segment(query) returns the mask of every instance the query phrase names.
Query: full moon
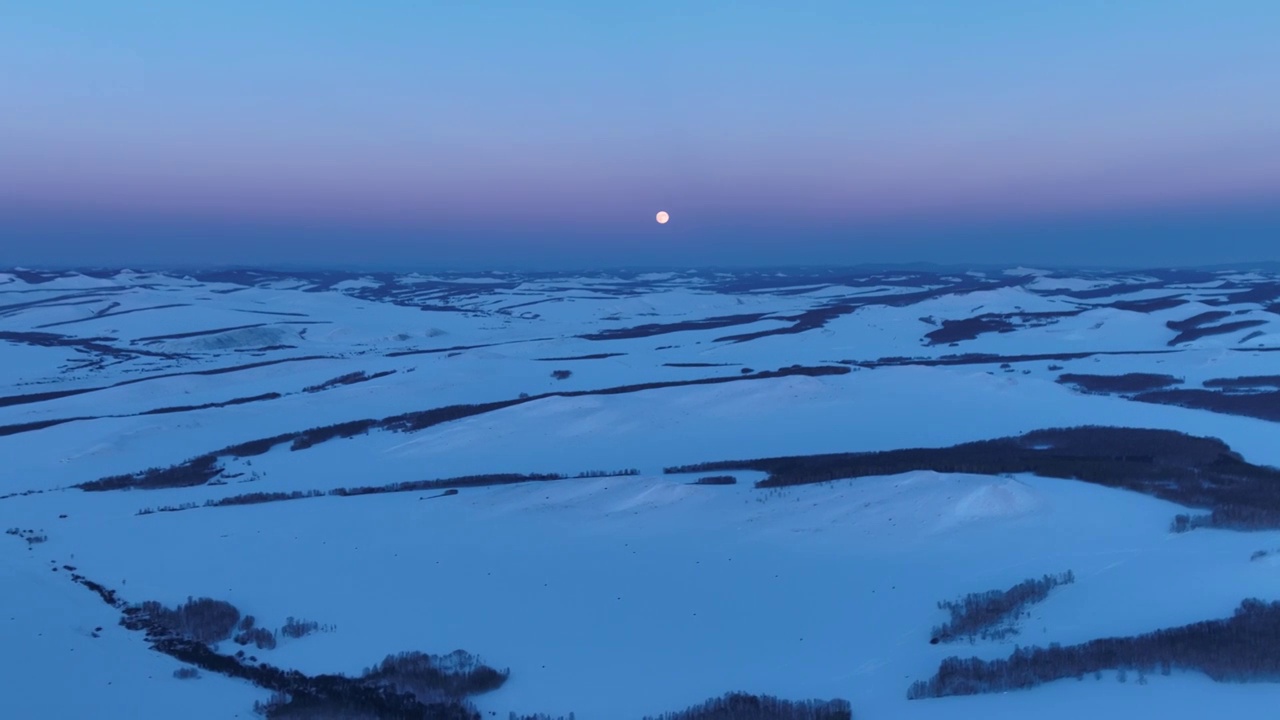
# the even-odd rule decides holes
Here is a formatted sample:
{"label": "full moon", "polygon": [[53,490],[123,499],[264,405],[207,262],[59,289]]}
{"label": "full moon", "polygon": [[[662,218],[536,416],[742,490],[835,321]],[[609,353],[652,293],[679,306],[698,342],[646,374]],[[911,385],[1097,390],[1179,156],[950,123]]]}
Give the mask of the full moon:
{"label": "full moon", "polygon": [[669,214],[665,211],[659,211],[656,216],[656,221],[660,224],[664,224],[668,222],[669,218]]}

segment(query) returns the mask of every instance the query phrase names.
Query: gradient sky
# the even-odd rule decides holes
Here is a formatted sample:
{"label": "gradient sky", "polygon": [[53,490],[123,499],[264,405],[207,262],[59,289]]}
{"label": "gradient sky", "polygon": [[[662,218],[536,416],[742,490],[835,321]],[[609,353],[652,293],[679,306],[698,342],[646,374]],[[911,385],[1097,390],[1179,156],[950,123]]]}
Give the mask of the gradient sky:
{"label": "gradient sky", "polygon": [[[354,264],[371,267],[544,267],[817,264],[899,261],[1070,264],[1188,264],[1280,259],[1280,4],[1273,0],[1002,0],[787,2],[660,0],[649,2],[220,0],[216,2],[0,0],[0,264]],[[661,208],[673,215],[665,227],[652,220]]]}

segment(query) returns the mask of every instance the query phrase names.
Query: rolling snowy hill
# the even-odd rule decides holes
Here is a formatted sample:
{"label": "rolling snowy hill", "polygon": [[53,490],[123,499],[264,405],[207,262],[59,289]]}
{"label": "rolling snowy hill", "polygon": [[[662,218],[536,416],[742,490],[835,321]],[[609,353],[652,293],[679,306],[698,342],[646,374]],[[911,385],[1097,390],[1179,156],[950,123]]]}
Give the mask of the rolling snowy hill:
{"label": "rolling snowy hill", "polygon": [[[994,694],[907,700],[907,689],[951,656],[1005,659],[1019,646],[1072,645],[1230,617],[1244,599],[1280,600],[1280,527],[1219,525],[1171,533],[1173,516],[1223,509],[1063,476],[925,469],[772,488],[755,487],[765,472],[732,471],[736,484],[695,484],[709,473],[663,472],[694,463],[948,446],[1080,425],[1159,429],[1223,441],[1249,474],[1280,466],[1280,276],[1263,272],[1057,273],[1019,268],[1004,273],[802,272],[450,276],[265,272],[0,271],[0,526],[16,530],[0,539],[0,639],[11,651],[0,717],[248,717],[271,690],[205,669],[197,680],[172,677],[183,663],[156,650],[84,583],[108,587],[129,603],[215,597],[273,629],[296,617],[324,628],[266,650],[220,641],[217,652],[312,675],[360,673],[393,652],[465,650],[511,675],[499,688],[469,698],[487,716],[541,713],[624,720],[678,710],[732,690],[797,699],[846,698],[858,719],[1272,716],[1280,684],[1216,682],[1191,668],[1117,683],[1115,672]],[[1076,577],[1015,619],[1016,634],[959,645],[929,642],[946,616],[937,603],[1070,569]],[[1265,496],[1231,501],[1269,518]]]}

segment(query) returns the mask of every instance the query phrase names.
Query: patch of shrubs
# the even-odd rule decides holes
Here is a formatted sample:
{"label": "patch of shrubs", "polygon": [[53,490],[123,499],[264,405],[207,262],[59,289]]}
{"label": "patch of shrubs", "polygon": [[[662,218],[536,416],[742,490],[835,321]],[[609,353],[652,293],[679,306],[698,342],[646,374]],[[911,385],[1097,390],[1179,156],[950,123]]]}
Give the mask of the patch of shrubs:
{"label": "patch of shrubs", "polygon": [[681,711],[666,713],[656,716],[646,716],[645,720],[852,720],[851,704],[843,700],[831,700],[789,701],[770,696],[733,692]]}
{"label": "patch of shrubs", "polygon": [[381,663],[365,670],[361,677],[366,683],[391,687],[400,692],[410,693],[423,703],[454,700],[495,690],[503,685],[509,676],[509,670],[499,671],[482,663],[478,657],[460,649],[446,655],[433,655],[415,651],[388,655]]}
{"label": "patch of shrubs", "polygon": [[573,373],[569,370],[560,369],[552,371],[551,376],[555,379],[560,380],[564,380],[569,378]]}
{"label": "patch of shrubs", "polygon": [[278,644],[274,633],[262,627],[257,627],[255,618],[251,615],[245,615],[240,622],[237,632],[232,639],[237,644],[242,646],[252,644],[259,649],[274,649]]}
{"label": "patch of shrubs", "polygon": [[29,546],[42,543],[47,542],[48,538],[46,534],[29,529],[25,530],[17,527],[6,529],[5,534],[18,537],[26,541]]}
{"label": "patch of shrubs", "polygon": [[280,630],[280,633],[292,639],[299,639],[319,630],[320,626],[319,622],[299,620],[290,616]]}
{"label": "patch of shrubs", "polygon": [[233,637],[233,641],[239,645],[253,645],[259,649],[275,649],[277,646],[276,634],[263,627],[255,627],[245,630],[241,630]]}
{"label": "patch of shrubs", "polygon": [[631,468],[629,469],[609,471],[601,470],[585,471],[577,473],[574,477],[579,479],[630,476],[638,476],[641,472],[637,469]]}
{"label": "patch of shrubs", "polygon": [[188,598],[187,602],[175,609],[168,608],[156,601],[145,601],[138,608],[137,617],[178,636],[207,644],[213,644],[229,638],[241,619],[239,610],[228,602],[207,598]]}
{"label": "patch of shrubs", "polygon": [[1108,670],[1171,673],[1174,669],[1201,672],[1218,682],[1275,682],[1280,675],[1280,603],[1250,599],[1243,601],[1230,618],[1200,622],[1130,637],[1097,639],[1080,645],[1018,648],[1008,659],[946,658],[931,679],[914,683],[906,693],[909,699],[992,693],[1028,688],[1048,682]]}
{"label": "patch of shrubs", "polygon": [[693,484],[700,485],[733,485],[737,483],[736,477],[731,475],[713,475],[701,477],[697,479]]}
{"label": "patch of shrubs", "polygon": [[1039,579],[1029,579],[1019,583],[1006,590],[993,590],[977,593],[971,593],[955,601],[943,601],[938,603],[938,608],[949,612],[951,620],[932,629],[931,643],[936,644],[956,641],[963,638],[1001,639],[1018,633],[1013,623],[1025,613],[1025,608],[1046,599],[1053,587],[1074,582],[1074,574],[1070,571],[1057,575],[1046,575]]}

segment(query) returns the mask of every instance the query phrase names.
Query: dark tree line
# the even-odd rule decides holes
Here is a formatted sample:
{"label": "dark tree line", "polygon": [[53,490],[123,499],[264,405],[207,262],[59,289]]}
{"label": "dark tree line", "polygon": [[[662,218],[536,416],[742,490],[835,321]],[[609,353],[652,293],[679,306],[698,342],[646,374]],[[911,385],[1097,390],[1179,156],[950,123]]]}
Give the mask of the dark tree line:
{"label": "dark tree line", "polygon": [[638,476],[641,472],[637,469],[632,468],[628,469],[609,471],[601,470],[585,471],[577,473],[574,477],[579,479],[594,478],[632,476]]}
{"label": "dark tree line", "polygon": [[949,612],[949,621],[932,629],[931,637],[933,644],[951,642],[965,638],[999,639],[1018,633],[1013,623],[1025,613],[1025,608],[1046,599],[1053,587],[1074,582],[1074,574],[1069,570],[1059,575],[1045,575],[1039,579],[1032,578],[1019,583],[1005,590],[993,590],[969,594],[955,601],[943,601],[938,603],[938,608]]}
{"label": "dark tree line", "polygon": [[1143,373],[1130,373],[1118,375],[1103,375],[1066,373],[1058,376],[1057,383],[1073,386],[1084,392],[1110,394],[1133,394],[1164,389],[1185,382],[1180,378],[1165,374]]}
{"label": "dark tree line", "polygon": [[260,492],[250,493],[209,500],[204,503],[204,507],[214,507],[255,504],[287,500],[302,499],[325,496],[324,492],[316,490],[308,491],[278,492]]}
{"label": "dark tree line", "polygon": [[278,642],[275,633],[263,627],[251,627],[243,628],[237,632],[233,639],[236,644],[246,646],[251,644],[260,649],[276,649]]}
{"label": "dark tree line", "polygon": [[626,355],[626,353],[614,352],[616,353],[598,353],[573,356],[568,356],[541,358],[536,358],[535,360],[544,362],[561,361],[572,361],[585,360],[606,359]]}
{"label": "dark tree line", "polygon": [[318,497],[324,497],[327,493],[317,490],[308,491],[276,492],[259,492],[242,494],[215,499],[210,499],[201,504],[190,502],[173,505],[143,508],[137,511],[135,515],[146,515],[161,512],[176,512],[205,507],[217,507],[258,504]]}
{"label": "dark tree line", "polygon": [[180,406],[171,406],[149,410],[138,413],[140,415],[168,414],[232,406],[276,399],[283,397],[280,393],[271,392],[254,396],[237,398],[226,401],[206,403],[198,405]]}
{"label": "dark tree line", "polygon": [[1194,329],[1203,325],[1225,319],[1231,315],[1231,311],[1219,310],[1213,310],[1200,313],[1182,320],[1172,320],[1166,322],[1166,327],[1179,333]]}
{"label": "dark tree line", "polygon": [[1238,505],[1230,505],[1215,508],[1208,513],[1193,514],[1178,514],[1171,524],[1171,531],[1180,533],[1203,527],[1244,531],[1260,531],[1276,529],[1280,522],[1280,512],[1273,509]]}
{"label": "dark tree line", "polygon": [[914,683],[908,690],[909,699],[992,693],[1028,688],[1048,682],[1109,670],[1170,673],[1176,669],[1202,672],[1218,682],[1280,682],[1280,603],[1248,599],[1227,619],[1205,621],[1130,637],[1097,639],[1080,645],[1019,648],[1007,659],[986,661],[976,658],[947,657],[931,679]]}
{"label": "dark tree line", "polygon": [[[404,664],[391,655],[379,666],[358,679],[339,675],[311,675],[245,659],[243,650],[233,655],[220,654],[209,645],[209,638],[227,635],[226,618],[240,615],[232,605],[207,598],[192,600],[177,610],[170,610],[157,603],[128,604],[113,590],[73,572],[72,580],[96,593],[104,602],[122,612],[120,624],[129,630],[145,632],[152,648],[196,668],[244,680],[275,693],[268,703],[255,703],[255,710],[274,720],[282,718],[375,718],[379,720],[480,720],[479,712],[463,697],[440,702],[420,702],[413,691],[397,691],[396,684],[462,691],[470,695],[475,687],[497,688],[508,677],[508,671],[496,671],[461,651],[445,657],[450,661],[415,664],[417,653],[406,654],[414,659]],[[254,622],[241,619],[239,627],[252,631]]]}
{"label": "dark tree line", "polygon": [[344,385],[349,385],[376,379],[394,374],[396,371],[390,370],[369,374],[364,371],[359,371],[346,374],[339,376],[318,384],[305,387],[302,390],[307,393],[313,393],[322,391]]}
{"label": "dark tree line", "polygon": [[481,663],[475,656],[460,650],[443,657],[414,652],[391,655],[356,679],[339,676],[317,676],[286,690],[279,690],[268,702],[255,704],[255,710],[272,720],[329,718],[348,720],[355,718],[410,720],[479,720],[479,714],[466,698],[496,689],[506,682],[509,672],[496,670]]}
{"label": "dark tree line", "polygon": [[216,643],[229,638],[241,619],[240,611],[228,602],[207,598],[188,598],[187,602],[175,609],[168,608],[156,601],[144,601],[137,609],[137,616],[177,636],[208,644]]}
{"label": "dark tree line", "polygon": [[1207,410],[1213,412],[1251,417],[1280,422],[1280,376],[1262,376],[1209,380],[1203,383],[1206,389],[1172,387],[1183,383],[1181,379],[1172,376],[1146,373],[1131,373],[1123,375],[1062,374],[1057,381],[1085,392],[1121,395],[1135,401]]}
{"label": "dark tree line", "polygon": [[134,514],[140,516],[154,514],[160,512],[178,512],[197,508],[202,506],[195,502],[188,502],[175,505],[164,505],[156,507],[148,507],[140,509]]}
{"label": "dark tree line", "polygon": [[[447,422],[459,420],[550,397],[574,397],[625,394],[663,388],[718,384],[795,376],[815,377],[850,373],[849,367],[794,365],[773,371],[762,371],[744,375],[642,383],[591,390],[570,390],[528,395],[514,399],[477,404],[462,404],[402,414],[379,419],[363,419],[287,433],[228,446],[169,467],[155,467],[135,473],[110,476],[78,484],[76,488],[87,491],[104,491],[134,488],[153,489],[204,485],[221,473],[218,462],[221,457],[245,458],[263,454],[280,445],[288,444],[291,450],[302,450],[333,439],[355,437],[376,429],[394,432],[414,432]],[[66,420],[55,420],[39,423],[43,428]]]}
{"label": "dark tree line", "polygon": [[174,505],[142,508],[134,514],[142,516],[162,512],[175,512],[205,507],[221,507],[287,501],[329,496],[346,497],[375,494],[438,490],[447,491],[435,497],[457,494],[457,488],[490,486],[573,479],[633,476],[641,474],[637,468],[612,471],[585,471],[572,476],[559,473],[531,473],[527,474],[509,473],[485,474],[421,481],[408,481],[378,486],[364,486],[348,488],[337,488],[326,491],[315,490],[284,492],[255,492],[207,500],[202,504],[191,502]]}
{"label": "dark tree line", "polygon": [[974,339],[985,333],[1009,333],[1026,326],[1036,327],[1051,324],[1062,318],[1075,316],[1084,311],[1082,310],[1060,311],[1061,312],[990,313],[957,320],[943,320],[940,328],[924,335],[931,345],[947,344]]}
{"label": "dark tree line", "polygon": [[391,687],[400,692],[411,693],[422,703],[454,701],[495,690],[503,685],[509,676],[509,670],[499,671],[482,663],[479,657],[461,650],[445,655],[433,655],[415,651],[389,655],[379,664],[365,670],[360,678],[368,684]]}
{"label": "dark tree line", "polygon": [[851,704],[843,700],[829,700],[789,701],[766,695],[759,696],[735,691],[681,711],[665,713],[658,716],[648,716],[643,720],[852,720]]}
{"label": "dark tree line", "polygon": [[766,316],[762,313],[751,313],[666,323],[655,323],[626,328],[608,329],[578,336],[583,339],[597,341],[608,340],[646,338],[664,334],[696,330],[715,329],[756,322]]}
{"label": "dark tree line", "polygon": [[280,628],[280,633],[285,636],[294,639],[298,639],[317,631],[328,630],[328,625],[322,628],[321,624],[315,621],[308,621],[297,619],[291,616],[286,619],[286,623]]}
{"label": "dark tree line", "polygon": [[125,609],[132,623],[158,636],[162,635],[181,638],[211,645],[229,639],[241,646],[253,645],[259,649],[273,649],[277,647],[278,635],[293,639],[299,639],[317,631],[331,632],[332,626],[289,617],[277,633],[258,625],[253,615],[242,615],[235,606],[227,602],[208,598],[190,599],[182,605],[171,609],[156,601],[148,601]]}
{"label": "dark tree line", "polygon": [[711,475],[699,478],[693,483],[697,485],[733,485],[737,483],[736,477],[731,475]]}
{"label": "dark tree line", "polygon": [[[413,651],[389,655],[357,677],[329,674],[312,676],[244,658],[243,650],[233,655],[220,654],[201,638],[225,637],[233,626],[243,633],[258,630],[254,616],[241,617],[230,604],[206,598],[192,599],[175,611],[156,603],[128,604],[113,590],[73,572],[72,580],[96,593],[107,604],[123,612],[120,624],[129,630],[145,632],[152,648],[191,666],[174,672],[175,677],[194,678],[203,670],[248,681],[273,693],[269,701],[254,703],[254,711],[271,720],[483,720],[468,698],[500,688],[510,676],[510,670],[498,670],[483,663],[479,657],[460,649],[443,656]],[[687,709],[644,720],[853,720],[849,703],[843,700],[795,702],[743,693],[731,693]],[[553,720],[549,715],[522,715],[509,714],[513,720]],[[554,720],[574,720],[574,713]],[[228,626],[226,620],[233,615],[239,619]]]}
{"label": "dark tree line", "polygon": [[968,353],[952,354],[935,357],[886,356],[873,361],[840,360],[842,364],[851,365],[872,369],[882,367],[893,367],[906,365],[928,367],[978,365],[987,365],[1004,362],[1015,363],[1076,360],[1099,356],[1122,355],[1128,356],[1140,355],[1168,354],[1178,352],[1173,350],[1141,350],[1139,351],[1094,351],[1005,355],[989,353]]}
{"label": "dark tree line", "polygon": [[1266,325],[1268,321],[1260,319],[1256,320],[1242,320],[1215,325],[1201,326],[1183,330],[1176,336],[1168,342],[1169,346],[1195,341],[1204,337],[1228,333],[1259,326]]}
{"label": "dark tree line", "polygon": [[1280,390],[1280,375],[1266,375],[1262,376],[1241,376],[1233,378],[1222,378],[1206,380],[1202,384],[1209,388],[1219,388],[1229,390],[1240,390],[1255,391],[1265,388]]}
{"label": "dark tree line", "polygon": [[942,448],[922,448],[860,453],[843,453],[711,462],[665,468],[666,473],[695,473],[740,470],[765,471],[769,476],[754,485],[759,488],[773,488],[860,477],[899,474],[916,470],[994,475],[1021,473],[1076,480],[1138,492],[1194,508],[1211,510],[1213,526],[1237,529],[1245,526],[1238,518],[1248,518],[1248,527],[1280,528],[1280,469],[1250,464],[1220,440],[1166,430],[1087,426],[1033,431],[1019,436],[973,442]]}
{"label": "dark tree line", "polygon": [[1136,401],[1206,410],[1212,412],[1256,418],[1271,421],[1280,422],[1280,389],[1264,392],[1244,393],[1197,389],[1169,389],[1138,394],[1130,398]]}
{"label": "dark tree line", "polygon": [[533,473],[527,474],[509,473],[475,475],[435,480],[408,481],[378,486],[367,486],[348,488],[336,488],[329,491],[329,495],[344,497],[375,494],[420,491],[515,484],[529,482],[545,482],[568,479],[567,475],[556,473]]}
{"label": "dark tree line", "polygon": [[213,454],[196,457],[181,464],[163,468],[155,467],[132,474],[110,476],[80,484],[78,488],[88,491],[102,491],[132,488],[171,488],[204,485],[221,473],[218,463],[218,456]]}

